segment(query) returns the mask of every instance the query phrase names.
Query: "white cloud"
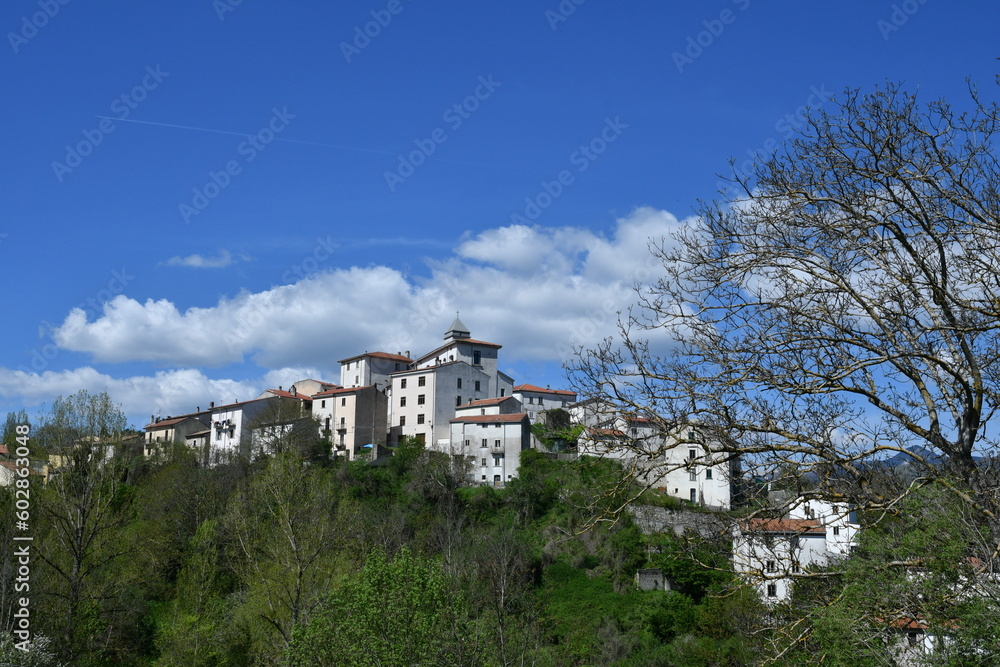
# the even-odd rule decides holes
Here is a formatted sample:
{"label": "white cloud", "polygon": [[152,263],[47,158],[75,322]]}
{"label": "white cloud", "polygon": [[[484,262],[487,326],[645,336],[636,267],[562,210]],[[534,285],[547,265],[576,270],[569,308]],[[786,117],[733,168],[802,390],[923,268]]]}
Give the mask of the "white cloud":
{"label": "white cloud", "polygon": [[186,369],[159,372],[152,376],[138,376],[117,378],[101,373],[89,366],[65,371],[36,373],[0,368],[0,397],[18,399],[24,407],[37,407],[59,396],[68,396],[82,389],[92,392],[107,392],[138,427],[144,424],[151,414],[174,415],[192,412],[199,407],[206,409],[211,401],[228,402],[253,398],[266,388],[266,382],[242,382],[225,379],[211,379],[198,370]]}
{"label": "white cloud", "polygon": [[[227,249],[221,249],[217,257],[205,256],[196,253],[185,257],[175,256],[167,260],[164,264],[168,266],[177,266],[191,268],[224,268],[233,264],[237,261]],[[240,256],[245,261],[248,257]]]}
{"label": "white cloud", "polygon": [[655,279],[657,268],[647,249],[647,239],[666,236],[684,224],[669,213],[642,207],[621,220],[607,237],[583,228],[549,228],[512,225],[467,236],[448,260],[432,263],[430,277],[414,281],[395,269],[381,266],[332,270],[318,273],[290,285],[220,299],[213,307],[181,309],[167,300],[139,302],[121,294],[106,304],[96,321],[90,321],[82,310],[74,309],[52,335],[63,349],[87,353],[100,362],[146,361],[179,366],[217,367],[250,359],[266,369],[296,368],[337,370],[336,360],[366,351],[410,352],[415,356],[436,347],[457,309],[475,337],[501,343],[509,360],[562,361],[574,344],[593,344],[614,332],[618,313],[635,302],[633,283]]}

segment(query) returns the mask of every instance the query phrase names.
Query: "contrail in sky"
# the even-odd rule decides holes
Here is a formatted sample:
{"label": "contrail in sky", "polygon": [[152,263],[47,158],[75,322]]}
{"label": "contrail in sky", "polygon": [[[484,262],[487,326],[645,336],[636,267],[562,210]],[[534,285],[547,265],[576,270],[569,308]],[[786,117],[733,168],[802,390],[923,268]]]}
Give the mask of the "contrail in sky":
{"label": "contrail in sky", "polygon": [[[190,130],[245,137],[251,136],[252,133],[244,133],[222,130],[156,122],[131,119],[125,119],[102,116],[97,116],[97,118],[106,119],[118,122],[126,122]],[[336,148],[340,149],[387,155],[393,155],[391,152],[331,144],[299,140],[283,138],[275,136],[272,140],[277,141],[323,147]]]}
{"label": "contrail in sky", "polygon": [[[244,133],[207,128],[132,119],[126,119],[102,116],[98,115],[97,118],[111,120],[117,122],[126,122],[181,129],[245,137],[251,136],[252,133]],[[272,140],[297,144],[346,150],[397,157],[401,153],[332,144],[283,138],[275,136]],[[461,161],[435,157],[435,160],[459,165],[468,166],[504,169],[511,169],[524,172],[525,170],[519,168]]]}

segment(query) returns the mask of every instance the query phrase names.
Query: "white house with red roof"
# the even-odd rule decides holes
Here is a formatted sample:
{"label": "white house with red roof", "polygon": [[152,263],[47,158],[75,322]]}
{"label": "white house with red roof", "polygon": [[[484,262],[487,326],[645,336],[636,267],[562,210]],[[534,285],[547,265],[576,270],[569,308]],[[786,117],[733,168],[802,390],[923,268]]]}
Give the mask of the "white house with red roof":
{"label": "white house with red roof", "polygon": [[576,402],[577,396],[575,392],[564,390],[554,390],[549,387],[541,387],[529,384],[523,384],[513,387],[513,395],[522,403],[524,410],[529,416],[530,422],[535,423],[541,421],[541,413],[547,410],[556,409],[565,409]]}
{"label": "white house with red roof", "polygon": [[283,435],[298,422],[312,417],[313,398],[310,392],[337,387],[333,384],[309,379],[298,381],[286,390],[280,386],[276,389],[267,389],[254,399],[218,406],[212,406],[208,441],[209,463],[213,464],[237,455],[255,457],[269,440]]}
{"label": "white house with red roof", "polygon": [[733,529],[733,560],[735,572],[745,580],[756,586],[763,601],[769,604],[789,601],[795,578],[808,575],[811,570],[829,565],[834,561],[847,557],[855,544],[859,526],[855,515],[846,504],[802,498],[797,498],[784,508],[780,518],[750,518],[739,522]]}

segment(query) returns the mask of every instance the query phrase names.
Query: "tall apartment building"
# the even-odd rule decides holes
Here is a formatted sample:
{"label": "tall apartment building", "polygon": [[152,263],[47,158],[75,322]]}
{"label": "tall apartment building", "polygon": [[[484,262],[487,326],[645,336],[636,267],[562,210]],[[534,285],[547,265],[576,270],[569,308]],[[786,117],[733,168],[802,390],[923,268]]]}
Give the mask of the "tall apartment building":
{"label": "tall apartment building", "polygon": [[404,437],[415,437],[436,448],[447,449],[450,436],[450,419],[455,416],[455,408],[471,401],[513,395],[513,379],[498,370],[498,351],[502,345],[473,339],[467,327],[457,317],[444,336],[445,344],[415,360],[412,369],[391,373],[391,417],[390,440],[393,445]]}

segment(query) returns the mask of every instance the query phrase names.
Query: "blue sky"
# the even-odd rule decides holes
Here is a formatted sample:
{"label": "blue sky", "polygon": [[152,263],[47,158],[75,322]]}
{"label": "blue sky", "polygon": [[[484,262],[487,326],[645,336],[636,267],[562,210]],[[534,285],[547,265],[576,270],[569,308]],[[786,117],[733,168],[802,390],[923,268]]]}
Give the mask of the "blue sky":
{"label": "blue sky", "polygon": [[942,97],[965,105],[968,76],[995,99],[997,5],[987,2],[866,2],[816,3],[727,0],[694,3],[573,1],[474,3],[385,0],[320,4],[227,0],[147,3],[19,0],[3,3],[3,170],[4,196],[0,202],[0,268],[7,284],[0,341],[0,410],[29,409],[81,388],[110,392],[138,426],[152,413],[178,414],[215,401],[241,400],[304,375],[337,381],[337,360],[369,350],[424,352],[435,347],[458,310],[475,337],[503,344],[501,367],[519,382],[563,385],[562,363],[572,345],[592,343],[613,332],[615,313],[632,303],[632,282],[656,278],[644,244],[684,223],[698,200],[714,198],[730,156],[742,160],[792,133],[803,105],[822,106],[844,89],[900,80],[927,100]]}

